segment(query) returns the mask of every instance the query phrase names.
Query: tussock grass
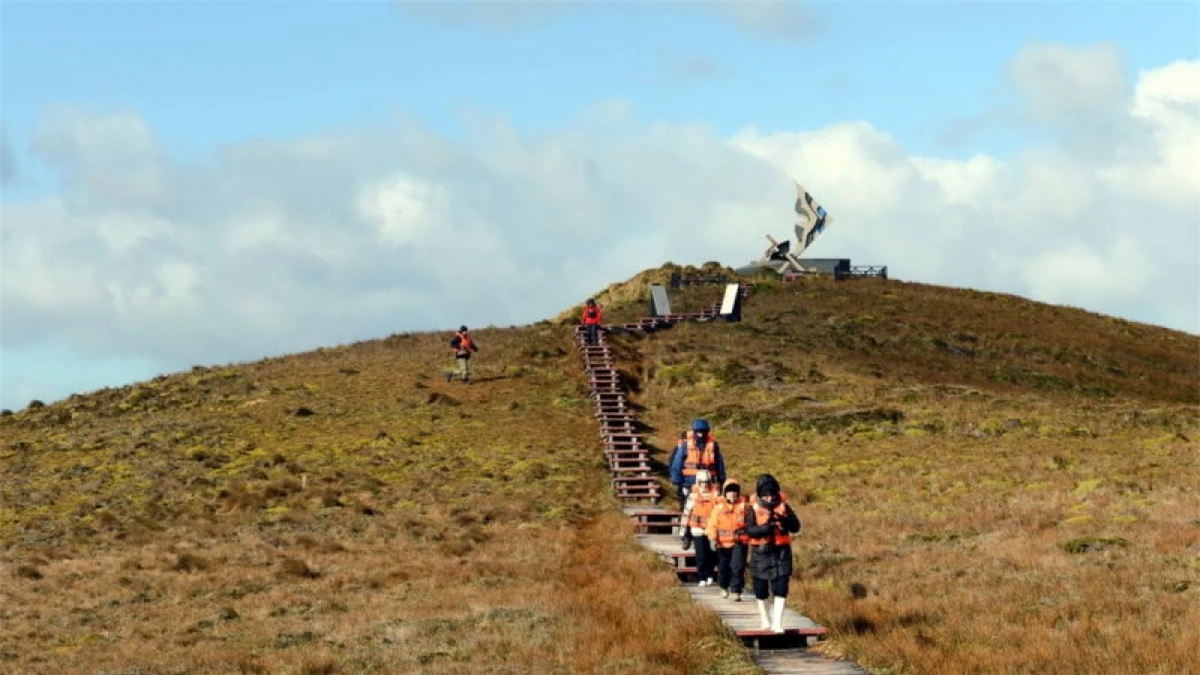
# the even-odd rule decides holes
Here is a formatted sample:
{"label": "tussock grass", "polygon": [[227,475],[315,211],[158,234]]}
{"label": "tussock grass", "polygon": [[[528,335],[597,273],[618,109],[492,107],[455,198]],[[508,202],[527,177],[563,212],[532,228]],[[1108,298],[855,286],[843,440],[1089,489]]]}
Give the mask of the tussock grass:
{"label": "tussock grass", "polygon": [[[524,328],[482,330],[473,386],[447,382],[449,333],[401,335],[232,366],[204,367],[0,416],[0,669],[16,672],[309,673],[755,673],[738,641],[688,600],[667,568],[636,544],[611,492],[591,408],[567,326],[544,322]],[[1185,672],[1197,645],[1198,525],[1197,337],[1005,296],[892,282],[777,284],[759,279],[742,324],[685,324],[651,336],[614,336],[614,350],[662,461],[683,425],[698,414],[714,418],[733,474],[750,484],[762,470],[779,475],[804,520],[792,604],[834,629],[826,649],[886,672]],[[668,279],[670,270],[652,270],[600,297],[614,322],[644,315],[647,279]],[[679,312],[706,307],[721,296],[717,285],[672,294]]]}
{"label": "tussock grass", "polygon": [[[586,399],[568,329],[544,325],[521,329],[479,329],[475,384],[447,383],[442,372],[452,367],[444,335],[405,335],[230,367],[202,368],[19,412],[3,419],[0,498],[0,671],[47,673],[109,672],[216,673],[575,673],[585,663],[594,672],[751,672],[741,646],[695,609],[662,567],[632,542],[629,526],[609,492],[608,477],[590,408],[556,405],[556,401]],[[669,638],[648,645],[644,637],[654,631]]]}
{"label": "tussock grass", "polygon": [[646,355],[647,382],[640,399],[663,447],[692,416],[711,417],[733,475],[752,485],[758,473],[773,472],[796,503],[805,529],[793,544],[798,567],[789,604],[829,626],[834,636],[822,650],[850,657],[880,672],[1187,673],[1200,646],[1200,605],[1195,595],[1200,568],[1200,499],[1192,487],[1200,483],[1197,459],[1200,339],[1195,336],[1004,296],[892,282],[807,280],[796,284],[760,284],[742,324],[683,325],[664,333],[628,340]]}

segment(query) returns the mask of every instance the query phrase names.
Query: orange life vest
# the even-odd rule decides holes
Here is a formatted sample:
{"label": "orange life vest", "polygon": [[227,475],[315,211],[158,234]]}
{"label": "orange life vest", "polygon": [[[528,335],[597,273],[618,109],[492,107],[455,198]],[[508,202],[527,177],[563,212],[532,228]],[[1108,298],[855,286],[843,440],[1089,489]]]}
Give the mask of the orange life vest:
{"label": "orange life vest", "polygon": [[693,504],[693,507],[689,515],[688,526],[696,528],[706,528],[708,520],[717,502],[721,497],[719,491],[715,490],[701,491],[697,490],[695,493],[696,498]]}
{"label": "orange life vest", "polygon": [[716,438],[710,435],[702,452],[696,446],[693,434],[690,430],[687,434],[687,446],[682,471],[683,477],[694,476],[702,468],[714,472],[717,467],[715,452]]}
{"label": "orange life vest", "polygon": [[743,497],[739,497],[737,501],[732,504],[722,498],[714,507],[710,515],[715,529],[715,538],[713,542],[718,548],[731,548],[738,543],[746,543],[750,540],[744,531],[745,512],[749,505],[748,501]]}
{"label": "orange life vest", "polygon": [[[748,543],[753,546],[761,545],[770,542],[777,546],[783,546],[791,543],[790,534],[780,527],[774,529],[773,534],[765,537],[748,538]],[[758,499],[754,499],[751,507],[754,513],[756,524],[763,524],[769,521],[771,510],[763,507]],[[778,516],[783,516],[786,512],[784,508],[786,501],[786,494],[781,492],[779,502],[773,510]]]}
{"label": "orange life vest", "polygon": [[473,343],[470,337],[465,333],[460,332],[456,334],[460,341],[459,347],[455,348],[456,353],[461,353],[470,351]]}

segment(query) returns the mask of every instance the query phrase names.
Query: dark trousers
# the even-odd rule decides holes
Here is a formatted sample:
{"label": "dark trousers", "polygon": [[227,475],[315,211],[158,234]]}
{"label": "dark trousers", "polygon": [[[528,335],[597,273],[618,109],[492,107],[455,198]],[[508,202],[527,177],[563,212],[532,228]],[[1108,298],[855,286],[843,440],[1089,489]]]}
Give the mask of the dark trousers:
{"label": "dark trousers", "polygon": [[697,576],[699,581],[714,577],[714,553],[707,536],[694,537],[694,548],[696,556]]}
{"label": "dark trousers", "polygon": [[765,579],[754,578],[753,583],[755,598],[759,600],[766,600],[772,592],[775,597],[786,598],[788,594],[789,586],[789,576],[779,576],[774,579],[769,581]]}
{"label": "dark trousers", "polygon": [[731,548],[716,548],[718,587],[739,595],[744,590],[745,580],[744,576],[747,550],[747,544],[736,544]]}
{"label": "dark trousers", "polygon": [[587,345],[596,345],[598,334],[598,325],[594,324],[587,324],[584,326]]}

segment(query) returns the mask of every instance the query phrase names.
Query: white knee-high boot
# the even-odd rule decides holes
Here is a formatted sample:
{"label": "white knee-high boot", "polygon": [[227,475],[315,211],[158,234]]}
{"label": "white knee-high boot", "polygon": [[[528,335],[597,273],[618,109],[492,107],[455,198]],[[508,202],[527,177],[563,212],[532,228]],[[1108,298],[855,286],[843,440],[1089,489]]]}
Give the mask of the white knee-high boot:
{"label": "white knee-high boot", "polygon": [[772,610],[772,617],[771,628],[772,632],[779,634],[783,633],[784,629],[782,623],[783,614],[786,600],[785,598],[777,596],[773,598],[774,604]]}
{"label": "white knee-high boot", "polygon": [[761,622],[761,628],[768,631],[771,627],[771,623],[766,604],[766,600],[756,600]]}

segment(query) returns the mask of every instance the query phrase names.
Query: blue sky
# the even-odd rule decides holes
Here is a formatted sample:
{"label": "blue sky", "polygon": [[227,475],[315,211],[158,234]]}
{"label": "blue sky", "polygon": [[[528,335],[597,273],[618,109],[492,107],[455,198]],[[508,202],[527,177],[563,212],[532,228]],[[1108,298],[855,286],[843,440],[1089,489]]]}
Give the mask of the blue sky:
{"label": "blue sky", "polygon": [[[640,127],[700,125],[719,138],[753,127],[761,134],[806,132],[841,123],[863,121],[894,138],[911,155],[962,161],[981,152],[1004,161],[1053,134],[1006,116],[1018,106],[1005,70],[1021,50],[1036,42],[1063,46],[1114,45],[1122,57],[1127,84],[1135,86],[1139,72],[1200,56],[1200,6],[1196,3],[822,3],[800,7],[812,32],[787,33],[786,13],[755,22],[727,6],[675,3],[569,3],[565,6],[508,5],[513,21],[498,20],[496,6],[466,3],[466,12],[408,11],[386,2],[96,3],[3,2],[1,59],[4,144],[15,160],[16,179],[4,185],[3,204],[8,207],[71,196],[64,172],[44,165],[31,147],[48,110],[65,107],[98,116],[125,111],[143,120],[163,152],[175,161],[219,165],[223,152],[257,138],[285,141],[385,127],[406,116],[453,141],[473,143],[462,122],[468,112],[497,117],[530,136],[570,132],[579,117],[603,102],[624,101]],[[4,321],[2,407],[21,408],[30,397],[59,398],[67,393],[149,377],[159,371],[188,367],[180,357],[89,344],[68,323],[36,313],[20,313],[20,322],[46,322],[42,331]],[[194,363],[270,353],[281,346],[265,340],[243,350],[197,351]],[[25,281],[10,274],[2,282],[17,292]],[[5,219],[6,237],[17,235],[14,216]],[[762,233],[751,231],[749,248],[757,252]],[[786,230],[790,214],[782,211],[779,225]]]}
{"label": "blue sky", "polygon": [[[826,3],[808,7],[824,28],[810,40],[777,40],[746,33],[717,15],[656,3],[641,7],[615,2],[540,14],[505,30],[491,24],[413,21],[387,2],[65,3],[4,3],[4,117],[19,149],[44,106],[56,103],[135,108],[158,130],[172,150],[198,157],[219,144],[257,135],[290,136],[336,127],[383,122],[399,108],[436,127],[451,130],[464,107],[504,113],[523,129],[553,127],[599,100],[627,99],[645,119],[704,123],[726,134],[751,124],[766,130],[814,126],[833,120],[867,119],[920,150],[937,144],[937,126],[948,117],[974,115],[997,99],[995,79],[1020,46],[1034,40],[1078,45],[1111,40],[1125,52],[1132,76],[1140,69],[1198,55],[1198,3]],[[980,139],[971,149],[1004,152],[1004,138]],[[672,73],[664,62],[685,69],[712,63],[715,72]],[[823,89],[834,93],[819,104],[809,98]]]}

